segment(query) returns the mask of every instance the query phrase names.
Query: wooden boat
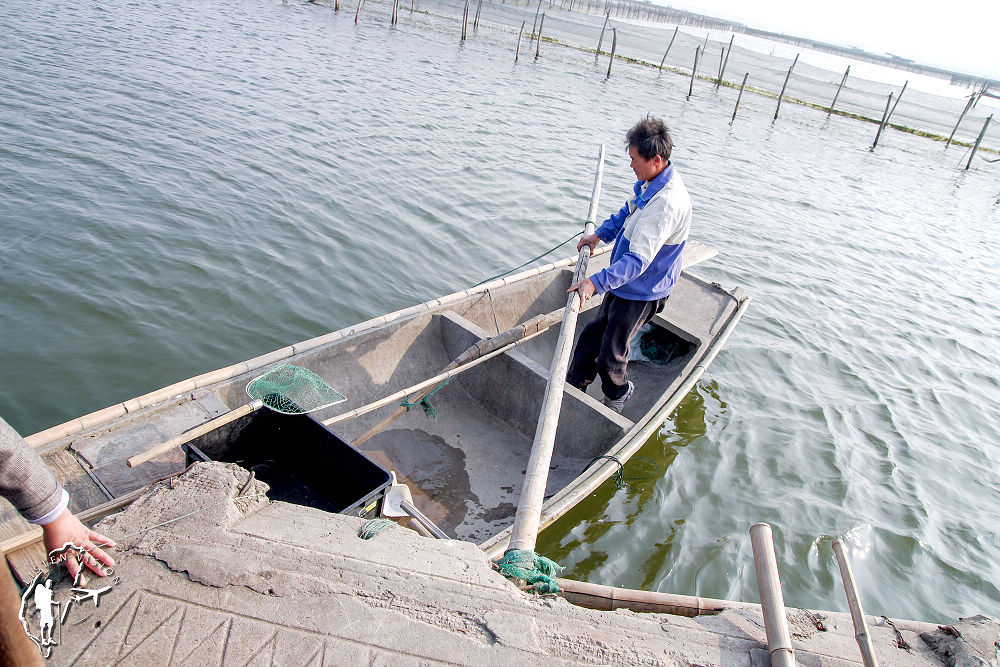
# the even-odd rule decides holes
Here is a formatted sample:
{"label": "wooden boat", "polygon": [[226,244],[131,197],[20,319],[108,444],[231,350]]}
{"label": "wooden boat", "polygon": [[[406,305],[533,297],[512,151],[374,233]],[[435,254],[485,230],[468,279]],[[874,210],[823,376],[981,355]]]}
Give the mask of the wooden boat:
{"label": "wooden boat", "polygon": [[[280,349],[259,357],[186,380],[31,435],[27,439],[51,465],[72,496],[71,509],[86,519],[125,505],[152,482],[185,468],[185,455],[177,448],[133,468],[125,460],[248,402],[244,388],[250,380],[276,364],[289,363],[312,369],[345,394],[348,400],[313,414],[318,420],[331,420],[434,376],[471,344],[533,317],[563,309],[576,257],[509,276]],[[450,536],[480,544],[490,555],[499,555],[507,544],[559,328],[555,326],[452,378],[429,398],[437,418],[412,409],[357,446],[362,452],[409,485],[416,506]],[[542,528],[557,519],[613,474],[659,427],[706,370],[741,317],[749,301],[739,288],[729,291],[684,271],[666,308],[641,333],[635,347],[647,354],[637,362],[636,391],[619,415],[601,404],[599,381],[586,394],[566,384],[541,520]],[[331,431],[350,444],[369,431],[399,406],[399,402],[332,424]],[[0,541],[26,533],[28,525],[11,511],[0,515]],[[192,443],[225,441],[242,426],[240,420],[218,428]],[[690,241],[684,255],[686,268],[715,252]],[[38,563],[38,554],[6,554],[15,571]],[[579,331],[595,314],[600,298],[591,299],[580,316]],[[598,252],[591,259],[591,272],[607,264],[610,252]],[[338,485],[339,470],[325,471],[331,485]]]}

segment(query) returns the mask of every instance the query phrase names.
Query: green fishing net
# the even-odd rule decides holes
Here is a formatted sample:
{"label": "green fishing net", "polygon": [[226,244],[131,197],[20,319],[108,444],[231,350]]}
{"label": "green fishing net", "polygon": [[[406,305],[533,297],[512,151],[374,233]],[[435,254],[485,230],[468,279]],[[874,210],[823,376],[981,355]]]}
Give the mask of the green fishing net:
{"label": "green fishing net", "polygon": [[299,414],[311,412],[343,401],[347,398],[332,387],[320,376],[308,369],[286,363],[271,370],[250,382],[246,390],[250,398],[262,401],[264,405],[275,411],[286,414]]}

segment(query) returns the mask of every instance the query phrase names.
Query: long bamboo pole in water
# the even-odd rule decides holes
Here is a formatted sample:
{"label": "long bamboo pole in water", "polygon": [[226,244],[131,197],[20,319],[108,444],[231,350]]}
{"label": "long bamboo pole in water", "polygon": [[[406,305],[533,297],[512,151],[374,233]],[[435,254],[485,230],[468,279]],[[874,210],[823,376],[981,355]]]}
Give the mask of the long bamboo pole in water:
{"label": "long bamboo pole in water", "polygon": [[885,110],[884,109],[883,117],[879,125],[879,128],[872,146],[871,145],[870,151],[874,151],[877,146],[881,134],[885,126],[889,114],[889,110],[892,103],[893,93],[890,92],[888,98]]}
{"label": "long bamboo pole in water", "polygon": [[837,90],[829,108],[828,112],[828,116],[832,113],[840,93],[849,75],[850,69],[850,65],[848,65],[846,69],[841,82]]}
{"label": "long bamboo pole in water", "polygon": [[679,26],[675,27],[675,31],[664,53],[663,57],[659,66],[659,74],[662,74],[663,67],[668,54],[676,37],[679,30]]}
{"label": "long bamboo pole in water", "polygon": [[832,544],[833,550],[838,561],[840,571],[855,632],[855,636],[861,652],[865,667],[879,667],[874,651],[858,593],[850,564],[845,554],[843,544],[840,539],[835,539]]}
{"label": "long bamboo pole in water", "polygon": [[606,76],[606,80],[610,78],[612,66],[615,57],[617,42],[617,32],[616,28],[613,28],[613,41],[612,46],[607,73]]}
{"label": "long bamboo pole in water", "polygon": [[742,96],[748,77],[749,73],[745,73],[739,92],[730,123],[731,126],[735,120]]}
{"label": "long bamboo pole in water", "polygon": [[603,42],[603,37],[605,33],[606,28],[610,19],[610,10],[607,15],[599,37],[595,55],[595,65],[598,61],[601,51],[601,47]]}
{"label": "long bamboo pole in water", "polygon": [[778,116],[782,100],[784,96],[786,88],[793,70],[796,64],[800,54],[796,54],[795,58],[787,73],[780,93],[778,97],[778,100],[774,116],[775,121],[778,117]]}
{"label": "long bamboo pole in water", "polygon": [[765,523],[757,523],[750,528],[750,532],[754,561],[770,659],[773,667],[795,667],[796,663],[785,611],[773,545],[771,527]]}
{"label": "long bamboo pole in water", "polygon": [[536,44],[536,48],[535,61],[540,57],[540,47],[542,39],[542,31],[544,26],[545,14],[543,12],[538,28],[538,32]]}
{"label": "long bamboo pole in water", "polygon": [[[574,292],[569,294],[560,332],[550,368],[549,376],[512,530],[508,551],[515,550],[534,551],[557,427],[578,315],[581,305],[578,293]],[[585,235],[593,233],[603,173],[605,147],[602,143],[599,151],[598,162],[585,229]],[[586,278],[591,248],[583,247],[580,252],[573,280],[577,282]]]}
{"label": "long bamboo pole in water", "polygon": [[970,154],[965,170],[969,170],[973,158],[980,145],[983,138],[992,120],[993,116],[992,113],[986,120],[980,133]]}
{"label": "long bamboo pole in water", "polygon": [[689,89],[687,96],[687,99],[689,99],[693,92],[693,87],[694,81],[696,74],[700,53],[700,47],[696,47],[695,55],[691,73]]}

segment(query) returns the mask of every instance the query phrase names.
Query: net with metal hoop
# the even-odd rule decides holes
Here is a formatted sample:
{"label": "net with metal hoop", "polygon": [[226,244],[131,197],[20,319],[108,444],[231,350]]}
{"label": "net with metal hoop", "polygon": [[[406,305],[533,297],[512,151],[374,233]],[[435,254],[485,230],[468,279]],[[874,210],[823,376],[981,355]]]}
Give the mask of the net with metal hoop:
{"label": "net with metal hoop", "polygon": [[268,371],[248,384],[246,390],[251,399],[259,400],[269,409],[286,414],[301,414],[315,411],[345,401],[346,397],[332,387],[320,376],[308,369],[288,364],[284,364]]}

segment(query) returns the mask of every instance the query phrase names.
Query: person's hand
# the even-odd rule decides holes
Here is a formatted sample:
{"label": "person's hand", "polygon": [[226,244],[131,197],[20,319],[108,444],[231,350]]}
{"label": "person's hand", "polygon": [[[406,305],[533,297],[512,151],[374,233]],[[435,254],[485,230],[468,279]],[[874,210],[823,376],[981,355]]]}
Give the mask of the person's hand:
{"label": "person's hand", "polygon": [[594,251],[601,240],[596,234],[590,234],[582,237],[578,243],[577,248],[578,253],[585,245],[590,247],[590,255],[592,256]]}
{"label": "person's hand", "polygon": [[587,278],[582,281],[575,283],[568,288],[567,293],[576,291],[580,297],[580,302],[581,306],[595,293],[596,289],[590,278]]}
{"label": "person's hand", "polygon": [[106,572],[103,566],[110,567],[114,566],[114,560],[104,551],[102,547],[115,547],[114,541],[88,528],[67,508],[58,518],[42,527],[44,544],[48,554],[63,547],[67,542],[85,550],[85,554],[76,549],[68,549],[62,554],[56,554],[55,558],[64,558],[67,569],[75,582],[81,567],[81,559],[84,566],[99,576],[105,576]]}

